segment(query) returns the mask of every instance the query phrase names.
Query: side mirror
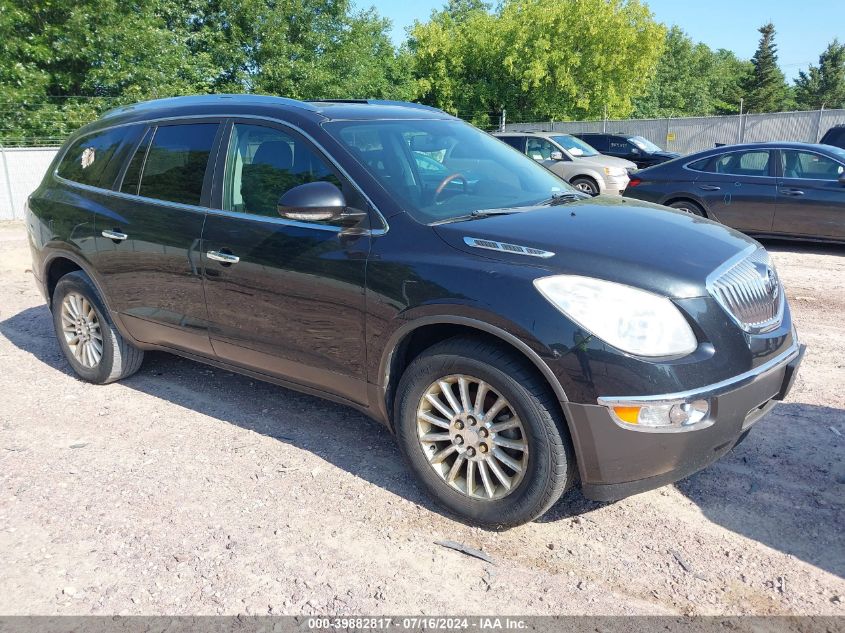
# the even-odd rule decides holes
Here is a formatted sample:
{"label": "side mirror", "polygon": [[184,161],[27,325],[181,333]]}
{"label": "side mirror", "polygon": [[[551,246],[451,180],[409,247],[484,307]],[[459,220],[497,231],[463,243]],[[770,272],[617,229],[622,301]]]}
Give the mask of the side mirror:
{"label": "side mirror", "polygon": [[631,153],[634,155],[639,155],[641,152],[642,151],[638,148],[634,147],[633,149],[632,147]]}
{"label": "side mirror", "polygon": [[559,151],[554,151],[550,153],[550,160],[556,161],[560,161],[563,160],[563,153]]}
{"label": "side mirror", "polygon": [[844,172],[839,175],[838,180],[839,184],[845,186],[845,172]]}
{"label": "side mirror", "polygon": [[334,220],[344,215],[347,205],[344,195],[338,187],[330,182],[319,181],[304,184],[291,188],[279,198],[277,210],[282,217],[288,219],[308,222]]}

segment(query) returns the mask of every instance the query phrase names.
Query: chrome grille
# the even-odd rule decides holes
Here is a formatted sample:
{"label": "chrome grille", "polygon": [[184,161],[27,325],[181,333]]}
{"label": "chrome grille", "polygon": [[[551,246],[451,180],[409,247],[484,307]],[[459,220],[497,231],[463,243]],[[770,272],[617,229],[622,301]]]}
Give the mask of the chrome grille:
{"label": "chrome grille", "polygon": [[766,251],[762,248],[752,247],[735,257],[729,260],[710,275],[707,280],[707,286],[710,293],[741,328],[749,332],[764,332],[772,330],[780,324],[783,317],[784,297],[777,273]]}

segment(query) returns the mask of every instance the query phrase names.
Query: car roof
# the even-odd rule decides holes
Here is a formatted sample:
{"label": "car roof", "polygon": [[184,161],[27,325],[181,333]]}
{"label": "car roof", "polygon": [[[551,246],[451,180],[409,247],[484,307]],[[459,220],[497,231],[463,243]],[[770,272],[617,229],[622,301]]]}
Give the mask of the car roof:
{"label": "car roof", "polygon": [[516,135],[544,137],[563,136],[573,136],[570,134],[565,132],[547,131],[538,131],[534,130],[530,131],[509,130],[503,132],[499,131],[491,133],[494,136],[512,136]]}
{"label": "car roof", "polygon": [[275,110],[295,112],[301,116],[318,120],[418,119],[423,118],[439,119],[454,118],[441,110],[425,105],[407,102],[380,100],[353,100],[349,99],[305,101],[276,96],[243,94],[215,94],[177,97],[153,100],[120,107],[108,111],[101,117],[101,121],[122,118],[131,118],[138,120],[201,114],[212,116],[216,114],[244,114],[253,109],[259,109],[265,112]]}
{"label": "car roof", "polygon": [[725,145],[713,148],[689,155],[688,158],[693,156],[702,155],[706,155],[757,149],[810,149],[826,151],[826,145],[815,143],[806,143],[794,141],[768,141],[766,142],[745,143],[739,144]]}

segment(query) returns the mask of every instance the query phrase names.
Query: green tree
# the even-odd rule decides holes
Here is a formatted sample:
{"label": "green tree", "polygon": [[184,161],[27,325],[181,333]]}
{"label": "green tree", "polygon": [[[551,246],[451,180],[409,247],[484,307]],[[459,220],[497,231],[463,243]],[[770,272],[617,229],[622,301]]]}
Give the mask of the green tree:
{"label": "green tree", "polygon": [[[510,119],[520,116],[534,118],[585,118],[601,116],[605,111],[611,116],[626,116],[633,110],[632,102],[640,84],[652,75],[662,49],[664,28],[655,22],[648,8],[638,0],[505,0],[494,12],[489,11],[483,3],[454,2],[443,10],[434,12],[427,23],[416,22],[410,31],[409,47],[418,98],[424,102],[455,112],[478,123],[486,123],[505,108]],[[459,11],[453,10],[456,4],[462,5]]]}
{"label": "green tree", "polygon": [[388,37],[389,23],[372,10],[354,11],[350,0],[87,0],[53,0],[44,3],[27,0],[0,0],[0,92],[3,106],[0,112],[0,138],[63,137],[110,106],[156,97],[209,92],[260,92],[303,98],[371,97],[406,98],[412,94],[408,56],[399,54]]}
{"label": "green tree", "polygon": [[694,42],[680,27],[674,26],[667,32],[664,50],[660,58],[655,74],[647,84],[643,93],[634,99],[635,108],[633,116],[639,118],[656,118],[684,116],[704,116],[738,111],[743,82],[749,73],[750,63],[739,60],[732,52],[722,49],[714,51],[704,44]]}
{"label": "green tree", "polygon": [[757,51],[752,59],[753,72],[746,83],[746,97],[747,111],[759,112],[776,112],[786,110],[791,104],[791,94],[783,73],[777,65],[777,48],[774,41],[775,29],[773,23],[768,23],[758,29],[761,36]]}
{"label": "green tree", "polygon": [[834,39],[820,56],[818,66],[810,65],[807,72],[801,71],[795,82],[795,95],[798,106],[804,109],[817,109],[822,107],[833,108],[845,108],[845,44],[839,43],[838,39]]}

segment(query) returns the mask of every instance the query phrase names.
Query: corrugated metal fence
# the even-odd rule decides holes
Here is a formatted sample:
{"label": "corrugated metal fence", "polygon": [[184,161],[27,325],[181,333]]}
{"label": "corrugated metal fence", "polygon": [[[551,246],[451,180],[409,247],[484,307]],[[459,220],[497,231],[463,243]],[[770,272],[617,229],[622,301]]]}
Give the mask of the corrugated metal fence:
{"label": "corrugated metal fence", "polygon": [[621,133],[642,136],[665,149],[687,154],[711,148],[717,144],[730,144],[744,142],[782,141],[817,142],[830,127],[837,124],[845,124],[845,109],[723,116],[661,119],[619,120],[572,122],[543,122],[506,124],[505,129],[511,131],[558,131],[566,133],[595,132]]}
{"label": "corrugated metal fence", "polygon": [[23,210],[27,197],[40,183],[58,149],[54,147],[22,148],[4,148],[0,145],[0,220],[23,219]]}

